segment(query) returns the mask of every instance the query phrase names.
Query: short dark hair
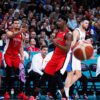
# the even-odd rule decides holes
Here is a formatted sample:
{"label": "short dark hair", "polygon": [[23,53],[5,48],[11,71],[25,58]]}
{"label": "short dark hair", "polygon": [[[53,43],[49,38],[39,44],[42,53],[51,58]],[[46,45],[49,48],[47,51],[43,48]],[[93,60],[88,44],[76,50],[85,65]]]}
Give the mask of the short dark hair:
{"label": "short dark hair", "polygon": [[43,45],[39,48],[42,50],[44,48],[48,48],[48,46],[47,45]]}
{"label": "short dark hair", "polygon": [[19,19],[15,18],[12,20],[12,23],[14,23],[14,21],[19,21]]}
{"label": "short dark hair", "polygon": [[60,19],[60,18],[67,22],[68,21],[67,16],[63,15],[59,15],[58,19]]}
{"label": "short dark hair", "polygon": [[89,19],[83,17],[80,22],[84,22],[85,20],[89,21]]}

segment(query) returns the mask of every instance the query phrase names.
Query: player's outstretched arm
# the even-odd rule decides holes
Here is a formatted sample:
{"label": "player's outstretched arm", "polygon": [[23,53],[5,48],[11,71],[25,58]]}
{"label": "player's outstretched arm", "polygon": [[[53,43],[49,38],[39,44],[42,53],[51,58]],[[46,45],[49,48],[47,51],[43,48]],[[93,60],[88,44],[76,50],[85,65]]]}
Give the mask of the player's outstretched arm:
{"label": "player's outstretched arm", "polygon": [[22,28],[20,30],[15,32],[9,31],[6,32],[8,38],[13,38],[17,35],[22,33],[26,31],[24,30],[26,29]]}
{"label": "player's outstretched arm", "polygon": [[9,31],[6,32],[8,38],[13,38],[17,35],[20,34],[20,31],[15,32]]}

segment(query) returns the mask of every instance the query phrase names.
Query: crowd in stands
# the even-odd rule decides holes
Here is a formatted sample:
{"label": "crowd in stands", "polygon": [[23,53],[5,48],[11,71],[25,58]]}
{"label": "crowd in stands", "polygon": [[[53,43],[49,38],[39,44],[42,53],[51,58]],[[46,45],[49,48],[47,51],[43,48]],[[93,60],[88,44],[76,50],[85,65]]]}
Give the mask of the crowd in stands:
{"label": "crowd in stands", "polygon": [[[66,23],[66,24],[71,31],[72,31],[77,27],[80,25],[80,21],[81,21],[83,17],[89,20],[90,23],[86,33],[87,37],[85,38],[91,38],[93,39],[94,47],[95,48],[97,49],[95,44],[100,42],[100,8],[99,6],[93,7],[91,8],[82,4],[77,3],[75,0],[29,0],[23,1],[25,0],[18,0],[21,2],[14,2],[11,0],[1,0],[0,3],[0,67],[2,62],[3,56],[4,48],[6,44],[6,38],[7,40],[6,32],[12,28],[12,23],[13,19],[19,19],[21,26],[26,27],[27,27],[27,32],[25,33],[23,33],[24,39],[24,44],[23,42],[24,47],[24,51],[26,51],[30,58],[31,54],[31,52],[40,52],[43,48],[41,47],[46,46],[48,47],[48,51],[47,49],[46,53],[54,50],[55,47],[52,41],[53,38],[55,38],[57,31],[58,33],[58,29],[56,23],[56,22],[59,16],[60,15],[64,15],[68,19]],[[35,73],[36,77],[39,77],[43,74],[41,71],[39,76]],[[31,69],[30,72],[30,77],[33,78],[34,78],[31,73]],[[36,60],[35,56],[34,59],[35,60]],[[29,83],[25,84],[28,85],[28,84]],[[31,59],[32,61],[32,58]],[[37,85],[37,82],[36,83]]]}
{"label": "crowd in stands", "polygon": [[12,24],[12,20],[17,18],[19,19],[21,24],[24,26],[24,25],[28,27],[27,33],[24,33],[25,38],[25,42],[24,45],[26,50],[28,51],[32,50],[33,51],[39,51],[39,49],[41,46],[42,45],[48,45],[50,51],[53,47],[52,45],[51,38],[53,38],[57,32],[56,21],[58,17],[60,14],[64,15],[68,18],[68,22],[66,23],[70,29],[71,30],[72,30],[79,26],[80,20],[84,17],[90,20],[90,25],[87,31],[87,37],[90,36],[92,37],[94,41],[96,40],[100,40],[99,30],[100,22],[99,18],[100,16],[100,7],[91,8],[85,7],[82,5],[77,5],[77,3],[75,1],[71,0],[67,0],[67,2],[57,0],[51,1],[52,0],[47,0],[47,3],[45,0],[41,0],[45,2],[39,2],[39,0],[37,0],[38,2],[33,1],[27,2],[29,3],[23,2],[19,5],[21,6],[17,6],[17,4],[15,4],[11,5],[11,1],[9,0],[0,3],[0,35],[1,39],[3,42],[3,46],[4,46],[6,38],[6,34],[5,36],[6,31],[10,29]]}

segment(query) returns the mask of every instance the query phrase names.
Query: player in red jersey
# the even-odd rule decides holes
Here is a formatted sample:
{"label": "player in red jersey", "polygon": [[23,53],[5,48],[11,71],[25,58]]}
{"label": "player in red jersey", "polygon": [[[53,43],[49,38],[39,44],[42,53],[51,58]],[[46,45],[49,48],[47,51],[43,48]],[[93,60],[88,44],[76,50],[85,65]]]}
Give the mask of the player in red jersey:
{"label": "player in red jersey", "polygon": [[66,53],[67,53],[69,49],[66,45],[65,47],[67,41],[66,41],[64,37],[65,37],[65,35],[69,32],[68,28],[67,28],[65,23],[64,22],[60,17],[57,23],[58,27],[60,28],[55,39],[53,40],[52,40],[54,44],[56,47],[54,51],[53,55],[51,59],[48,63],[44,71],[46,71],[44,72],[51,75],[55,75],[53,74],[58,71],[62,68],[62,66],[66,57]]}
{"label": "player in red jersey", "polygon": [[[68,32],[69,32],[69,30],[66,25],[66,17],[64,16],[59,16],[59,18],[57,22],[57,27],[58,25],[59,30],[55,39],[52,40],[54,44],[56,47],[54,51],[53,55],[51,59],[47,64],[44,70],[44,73],[42,77],[41,78],[39,86],[40,87],[43,85],[45,84],[43,83],[51,77],[55,75],[55,73],[59,72],[63,65],[66,57],[66,55],[69,50],[71,44],[71,40],[72,41]],[[60,87],[63,88],[63,86]],[[38,87],[37,89],[39,89]]]}
{"label": "player in red jersey", "polygon": [[[4,56],[6,64],[7,64],[6,69],[6,86],[5,90],[6,88],[6,93],[4,94],[4,98],[5,100],[10,98],[9,91],[11,91],[11,89],[14,89],[14,84],[15,76],[18,75],[19,75],[19,64],[22,63],[23,63],[24,59],[23,44],[22,33],[23,33],[27,30],[23,28],[20,28],[20,24],[18,19],[15,19],[13,20],[12,29],[6,33],[8,38],[7,41],[6,47],[5,48],[5,52]],[[21,85],[21,90],[19,95],[20,95],[24,96],[22,97],[27,99],[29,98],[22,92],[22,87]]]}

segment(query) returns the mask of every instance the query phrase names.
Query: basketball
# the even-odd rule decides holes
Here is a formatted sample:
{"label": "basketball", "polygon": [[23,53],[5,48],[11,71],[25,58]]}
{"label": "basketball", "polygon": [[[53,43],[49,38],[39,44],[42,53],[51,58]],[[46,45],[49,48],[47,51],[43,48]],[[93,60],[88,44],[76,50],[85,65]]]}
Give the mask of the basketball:
{"label": "basketball", "polygon": [[93,46],[89,43],[85,41],[80,41],[82,42],[78,42],[75,46],[73,50],[73,53],[76,58],[80,60],[87,60],[91,58],[93,54]]}

